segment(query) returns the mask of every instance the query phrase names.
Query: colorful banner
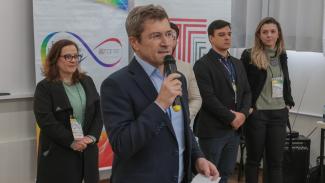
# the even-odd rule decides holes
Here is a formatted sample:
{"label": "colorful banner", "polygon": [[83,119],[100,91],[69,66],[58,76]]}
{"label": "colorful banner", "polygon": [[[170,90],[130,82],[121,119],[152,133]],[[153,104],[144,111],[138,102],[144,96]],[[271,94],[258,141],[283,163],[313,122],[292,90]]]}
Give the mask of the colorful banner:
{"label": "colorful banner", "polygon": [[[34,28],[35,56],[35,61],[36,83],[44,78],[42,75],[42,65],[45,61],[46,56],[50,48],[55,41],[62,39],[70,39],[74,41],[78,44],[82,56],[81,69],[93,78],[97,89],[99,90],[102,81],[115,71],[127,65],[128,61],[128,41],[124,26],[128,8],[128,0],[46,0],[33,0]],[[99,148],[99,169],[107,169],[112,165],[113,154],[104,128],[98,144]]]}

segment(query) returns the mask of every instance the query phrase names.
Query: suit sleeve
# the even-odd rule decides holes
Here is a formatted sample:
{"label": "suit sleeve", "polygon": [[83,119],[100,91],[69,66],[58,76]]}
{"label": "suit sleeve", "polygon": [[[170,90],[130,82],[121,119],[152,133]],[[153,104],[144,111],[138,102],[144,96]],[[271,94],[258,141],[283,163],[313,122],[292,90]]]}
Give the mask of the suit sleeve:
{"label": "suit sleeve", "polygon": [[53,113],[52,104],[52,98],[50,94],[49,88],[44,85],[39,83],[36,88],[36,90],[34,96],[34,112],[37,123],[41,130],[43,134],[44,134],[54,141],[56,143],[65,147],[70,148],[70,146],[74,140],[72,132],[66,128],[63,124],[56,120],[56,119]]}
{"label": "suit sleeve", "polygon": [[215,94],[212,81],[211,74],[205,64],[201,62],[197,62],[194,66],[194,71],[197,81],[197,82],[203,102],[202,107],[203,108],[211,114],[215,116],[215,118],[219,119],[228,126],[235,118],[235,115],[225,106],[222,104]]}
{"label": "suit sleeve", "polygon": [[195,166],[196,164],[196,160],[200,158],[204,158],[204,155],[201,150],[198,144],[192,131],[191,129],[190,132],[190,137],[192,141],[192,146],[191,155],[192,153],[191,159],[192,165],[191,169],[192,167],[192,172],[194,172],[194,174],[197,174],[197,171]]}
{"label": "suit sleeve", "polygon": [[162,110],[158,105],[153,102],[146,108],[141,113],[136,119],[135,116],[135,112],[132,103],[132,99],[124,89],[123,90],[118,81],[108,78],[103,83],[101,87],[101,103],[104,125],[107,131],[112,148],[115,154],[121,158],[127,159],[139,151],[155,136],[159,135],[160,131],[164,124],[164,119],[168,119],[167,115]]}
{"label": "suit sleeve", "polygon": [[189,64],[189,79],[188,77],[189,84],[188,82],[189,88],[188,93],[189,99],[190,121],[194,120],[194,119],[201,107],[202,103],[202,101],[200,93],[195,76],[193,69],[192,69]]}
{"label": "suit sleeve", "polygon": [[89,77],[91,87],[94,91],[94,93],[98,96],[98,100],[96,100],[94,104],[95,110],[94,118],[89,129],[88,133],[85,135],[90,135],[96,138],[96,144],[99,140],[100,136],[103,129],[103,124],[101,112],[100,107],[100,103],[99,96],[96,90],[96,88],[92,79]]}

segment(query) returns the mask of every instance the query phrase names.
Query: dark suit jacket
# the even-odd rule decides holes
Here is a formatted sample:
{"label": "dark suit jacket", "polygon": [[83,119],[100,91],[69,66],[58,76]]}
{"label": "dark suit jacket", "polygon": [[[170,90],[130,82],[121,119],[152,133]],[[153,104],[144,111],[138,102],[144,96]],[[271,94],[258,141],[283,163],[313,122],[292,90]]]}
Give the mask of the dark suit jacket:
{"label": "dark suit jacket", "polygon": [[[233,129],[230,123],[234,120],[235,116],[230,110],[234,104],[234,91],[226,69],[222,63],[217,59],[220,55],[216,53],[212,48],[210,51],[196,62],[194,66],[194,70],[202,99],[202,106],[198,116],[195,122],[196,130],[198,137],[220,137]],[[244,113],[247,118],[250,106],[251,98],[250,88],[247,79],[245,70],[241,62],[237,59],[231,56],[228,57],[234,66],[236,74],[237,100],[236,111]]]}
{"label": "dark suit jacket", "polygon": [[[113,183],[166,183],[171,182],[176,183],[178,178],[178,145],[174,131],[170,120],[165,112],[154,102],[158,94],[149,77],[139,63],[134,58],[131,63],[126,67],[114,73],[103,82],[101,88],[101,101],[104,123],[115,156],[113,162],[111,181]],[[181,78],[183,85],[183,89],[182,106],[185,122],[184,121],[185,145],[184,159],[185,183],[191,179],[191,168],[196,159],[203,156],[188,125],[189,116],[187,98],[186,84],[184,76]]]}
{"label": "dark suit jacket", "polygon": [[[70,121],[69,118],[73,111],[63,85],[61,81],[51,82],[45,79],[38,83],[36,89],[34,97],[34,111],[37,123],[40,128],[39,144],[38,149],[37,183],[80,183],[83,174],[84,174],[85,182],[90,183],[98,182],[99,178],[98,165],[98,152],[97,143],[86,146],[88,147],[82,153],[72,150],[70,146],[74,140],[71,129]],[[86,106],[83,130],[84,135],[93,135],[98,141],[103,125],[100,110],[99,96],[91,78],[86,76],[80,81],[86,93]]]}

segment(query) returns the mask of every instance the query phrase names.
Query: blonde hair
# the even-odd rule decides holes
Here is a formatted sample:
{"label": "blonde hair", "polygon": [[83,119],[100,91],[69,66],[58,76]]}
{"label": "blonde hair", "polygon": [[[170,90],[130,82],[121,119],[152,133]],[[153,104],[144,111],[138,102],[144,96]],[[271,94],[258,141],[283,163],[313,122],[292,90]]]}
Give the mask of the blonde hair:
{"label": "blonde hair", "polygon": [[277,27],[279,36],[277,41],[276,42],[276,56],[278,56],[285,51],[283,37],[281,27],[278,21],[277,21],[272,17],[267,17],[263,19],[262,19],[258,25],[255,32],[255,39],[254,44],[252,48],[251,55],[251,63],[255,65],[260,69],[264,69],[265,70],[268,68],[269,64],[267,56],[265,52],[265,46],[260,38],[260,33],[261,29],[264,24],[275,24]]}

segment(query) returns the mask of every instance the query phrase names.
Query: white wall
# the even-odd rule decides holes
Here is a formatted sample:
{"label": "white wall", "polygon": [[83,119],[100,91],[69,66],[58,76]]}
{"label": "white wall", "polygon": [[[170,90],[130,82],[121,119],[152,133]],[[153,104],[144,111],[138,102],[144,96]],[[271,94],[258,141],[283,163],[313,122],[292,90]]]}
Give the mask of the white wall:
{"label": "white wall", "polygon": [[1,75],[0,80],[0,92],[8,92],[12,94],[11,97],[14,97],[24,95],[30,95],[33,91],[35,87],[34,54],[33,25],[32,0],[5,0],[0,2],[0,20],[1,24],[0,35],[0,52],[1,56],[0,63],[0,71]]}
{"label": "white wall", "polygon": [[7,0],[0,2],[0,20],[1,24],[0,35],[0,52],[1,56],[0,67],[0,92],[9,92],[13,95],[5,97],[0,97],[0,183],[25,183],[35,182],[36,158],[35,135],[35,120],[32,111],[32,101],[31,96],[35,87],[33,33],[32,0]]}
{"label": "white wall", "polygon": [[35,120],[32,111],[32,99],[11,99],[7,100],[0,100],[0,156],[0,182],[7,183],[20,183],[24,182],[29,183],[35,181],[36,159],[35,130]]}

